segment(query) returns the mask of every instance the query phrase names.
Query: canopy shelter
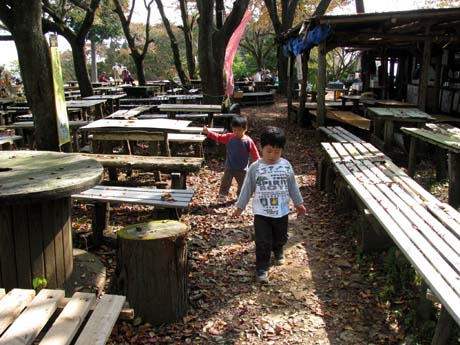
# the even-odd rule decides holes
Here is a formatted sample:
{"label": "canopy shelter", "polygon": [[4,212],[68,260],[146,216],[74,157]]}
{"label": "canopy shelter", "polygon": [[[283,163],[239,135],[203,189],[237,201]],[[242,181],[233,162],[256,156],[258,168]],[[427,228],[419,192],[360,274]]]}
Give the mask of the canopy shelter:
{"label": "canopy shelter", "polygon": [[[326,53],[334,48],[342,47],[361,51],[361,76],[363,83],[363,91],[378,91],[382,99],[392,98],[416,103],[421,110],[437,111],[441,106],[445,106],[444,112],[460,112],[460,50],[460,8],[450,8],[448,9],[427,9],[380,13],[333,16],[329,15],[312,17],[288,31],[282,37],[278,37],[278,42],[284,44],[322,25],[328,25],[330,33],[328,38],[318,45],[318,83],[317,87],[318,113],[318,125],[323,125],[325,120]],[[376,70],[375,65],[377,59],[383,67],[380,71]],[[306,49],[302,54],[304,59],[310,53]],[[371,77],[378,78],[378,84],[373,83]],[[458,99],[455,105],[454,99]]]}

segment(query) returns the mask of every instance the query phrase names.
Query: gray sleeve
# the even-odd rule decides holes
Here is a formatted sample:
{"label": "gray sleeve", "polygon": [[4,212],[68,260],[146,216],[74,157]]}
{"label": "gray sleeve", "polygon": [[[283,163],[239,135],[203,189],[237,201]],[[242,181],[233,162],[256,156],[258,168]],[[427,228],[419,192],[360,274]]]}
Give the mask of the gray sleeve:
{"label": "gray sleeve", "polygon": [[255,190],[255,180],[258,163],[254,162],[255,163],[251,164],[249,168],[245,177],[244,181],[240,194],[236,203],[236,207],[244,210]]}
{"label": "gray sleeve", "polygon": [[291,165],[291,169],[292,173],[290,174],[288,183],[289,193],[290,196],[293,201],[295,207],[296,206],[302,204],[303,204],[303,198],[300,192],[292,166]]}

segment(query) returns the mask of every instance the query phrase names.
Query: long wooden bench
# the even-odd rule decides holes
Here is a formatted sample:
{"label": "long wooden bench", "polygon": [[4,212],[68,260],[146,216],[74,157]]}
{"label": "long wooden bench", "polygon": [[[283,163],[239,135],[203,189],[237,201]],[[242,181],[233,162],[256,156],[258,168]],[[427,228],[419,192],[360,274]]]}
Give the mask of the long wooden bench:
{"label": "long wooden bench", "polygon": [[10,150],[11,146],[13,146],[15,141],[19,141],[22,140],[22,136],[16,135],[5,135],[7,136],[0,135],[0,150]]}
{"label": "long wooden bench", "polygon": [[[358,115],[349,111],[344,111],[332,109],[327,108],[326,111],[326,117],[327,119],[342,123],[351,126],[365,131],[369,131],[371,127],[371,120],[364,117]],[[317,118],[317,110],[310,110],[309,113],[315,118]]]}
{"label": "long wooden bench", "polygon": [[[103,295],[101,299],[97,300],[95,294],[91,293],[76,292],[71,299],[65,299],[63,290],[55,290],[43,289],[36,296],[34,290],[14,289],[6,294],[4,289],[0,289],[0,345],[31,344],[39,340],[42,345],[58,344],[63,345],[67,344],[88,345],[105,344],[110,336],[113,327],[121,314],[126,297],[117,295]],[[43,330],[47,331],[41,339],[37,339]],[[47,330],[45,329],[50,320],[54,320]],[[57,318],[53,317],[58,313]]]}
{"label": "long wooden bench", "polygon": [[170,173],[173,178],[171,185],[173,189],[186,189],[186,181],[188,173],[193,172],[198,172],[201,168],[203,164],[203,158],[193,157],[175,157],[153,156],[123,155],[95,154],[82,154],[85,156],[96,160],[102,164],[104,168],[137,169],[137,170]]}
{"label": "long wooden bench", "polygon": [[[386,159],[369,159],[356,150],[352,143],[338,142],[325,143],[321,144],[338,174],[341,178],[352,191],[357,205],[363,211],[363,215],[371,221],[367,223],[383,229],[420,274],[431,290],[443,306],[442,312],[432,344],[443,344],[441,330],[445,325],[447,312],[460,325],[460,214],[449,205],[441,202],[420,186],[390,160]],[[371,227],[366,231],[376,230]]]}
{"label": "long wooden bench", "polygon": [[81,202],[89,202],[95,204],[93,216],[93,231],[95,244],[97,245],[102,241],[104,229],[108,228],[109,214],[109,203],[124,203],[151,206],[157,208],[170,210],[169,218],[178,218],[179,212],[188,207],[194,195],[194,190],[188,189],[163,189],[132,187],[123,187],[99,185],[80,193],[72,195],[72,198]]}

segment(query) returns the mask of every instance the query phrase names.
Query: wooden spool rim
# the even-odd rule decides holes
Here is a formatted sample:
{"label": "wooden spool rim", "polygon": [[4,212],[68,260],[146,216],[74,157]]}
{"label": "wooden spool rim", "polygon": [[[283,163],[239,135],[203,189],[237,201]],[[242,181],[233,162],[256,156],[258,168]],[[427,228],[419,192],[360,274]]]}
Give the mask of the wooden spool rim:
{"label": "wooden spool rim", "polygon": [[119,231],[117,235],[120,239],[129,240],[155,240],[182,236],[186,233],[188,229],[187,225],[178,221],[172,220],[157,220],[153,221],[144,223],[136,224],[125,227]]}

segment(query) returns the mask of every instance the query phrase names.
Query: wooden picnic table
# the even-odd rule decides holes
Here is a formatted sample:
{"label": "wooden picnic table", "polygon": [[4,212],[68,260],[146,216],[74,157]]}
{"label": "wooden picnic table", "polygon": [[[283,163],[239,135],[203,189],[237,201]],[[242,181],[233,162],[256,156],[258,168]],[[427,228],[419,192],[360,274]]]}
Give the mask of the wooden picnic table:
{"label": "wooden picnic table", "polygon": [[126,85],[122,85],[119,87],[123,88],[124,92],[126,93],[128,97],[145,97],[154,96],[157,87],[153,85],[140,86]]}
{"label": "wooden picnic table", "polygon": [[161,112],[165,112],[169,114],[171,118],[175,118],[174,117],[176,113],[208,113],[208,119],[207,123],[211,128],[213,125],[213,119],[214,113],[222,112],[222,106],[213,104],[161,104],[157,107]]}
{"label": "wooden picnic table", "polygon": [[339,98],[341,98],[342,104],[342,109],[345,109],[347,101],[351,101],[353,103],[352,108],[352,112],[356,113],[357,114],[359,110],[359,103],[365,101],[371,100],[372,102],[375,98],[358,95],[343,95]]}
{"label": "wooden picnic table", "polygon": [[412,177],[415,173],[417,146],[417,140],[434,145],[444,151],[444,153],[435,154],[435,158],[438,162],[436,169],[438,179],[445,177],[443,166],[445,166],[445,151],[447,151],[448,157],[449,200],[449,204],[456,208],[460,207],[460,128],[447,124],[437,124],[431,123],[422,128],[401,128],[402,131],[411,136],[411,141],[409,155],[408,174]]}
{"label": "wooden picnic table", "polygon": [[120,99],[126,96],[125,92],[120,94],[106,94],[96,95],[85,97],[81,100],[105,100],[107,101],[110,108],[110,113],[112,113],[116,110],[119,110],[120,106]]}
{"label": "wooden picnic table", "polygon": [[417,104],[411,103],[395,100],[375,100],[374,106],[377,107],[382,107],[393,108],[391,107],[398,108],[416,108],[417,106]]}
{"label": "wooden picnic table", "polygon": [[[390,108],[368,107],[368,115],[374,118],[374,128],[373,137],[374,141],[381,146],[382,140],[384,149],[390,149],[394,132],[395,122],[402,124],[407,124],[416,123],[419,127],[428,122],[434,121],[434,118],[428,114],[416,108]],[[383,141],[381,134],[383,126]]]}
{"label": "wooden picnic table", "polygon": [[95,99],[93,100],[78,100],[66,101],[66,105],[67,109],[71,109],[78,108],[82,110],[83,120],[88,120],[89,116],[89,110],[94,109],[96,119],[102,117],[104,112],[103,109],[103,104],[107,103],[106,99]]}
{"label": "wooden picnic table", "polygon": [[14,288],[32,288],[32,280],[37,277],[45,278],[49,288],[63,288],[73,271],[71,220],[71,194],[78,193],[92,187],[102,181],[104,167],[96,161],[79,155],[44,151],[1,151],[0,156],[0,223],[0,253],[0,268],[1,272],[0,285],[8,290]]}

